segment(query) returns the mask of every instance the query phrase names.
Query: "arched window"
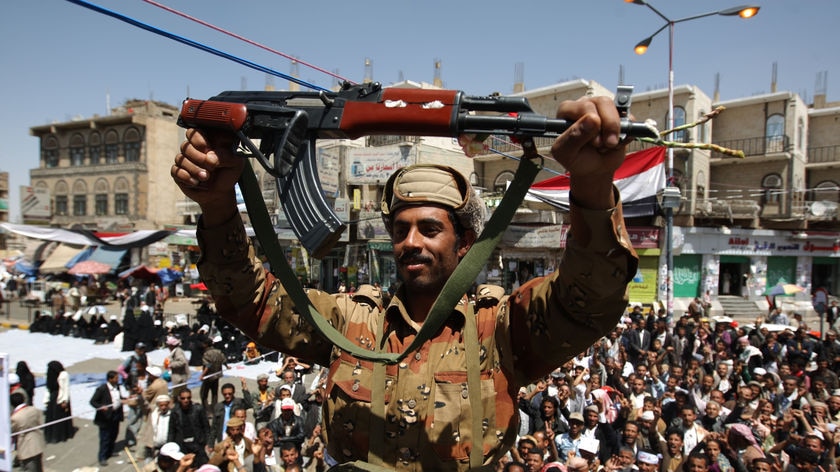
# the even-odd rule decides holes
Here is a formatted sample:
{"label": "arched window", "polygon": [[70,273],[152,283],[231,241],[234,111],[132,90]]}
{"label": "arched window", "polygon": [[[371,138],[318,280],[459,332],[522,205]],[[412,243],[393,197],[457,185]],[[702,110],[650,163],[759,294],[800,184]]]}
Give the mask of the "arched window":
{"label": "arched window", "polygon": [[51,135],[44,138],[42,146],[43,158],[45,168],[54,168],[59,166],[59,146],[58,139],[54,136]]}
{"label": "arched window", "polygon": [[98,216],[104,216],[108,215],[108,207],[109,185],[105,179],[98,179],[94,187],[95,196],[95,214]]}
{"label": "arched window", "polygon": [[82,180],[77,180],[73,185],[73,216],[87,216],[87,184]]}
{"label": "arched window", "polygon": [[498,175],[494,181],[494,192],[501,193],[505,192],[507,189],[508,183],[513,180],[515,174],[510,171],[503,171]]}
{"label": "arched window", "polygon": [[119,136],[115,130],[110,130],[105,133],[105,164],[114,164],[118,163],[119,147]]}
{"label": "arched window", "polygon": [[126,130],[123,141],[124,141],[125,158],[126,162],[140,162],[141,138],[141,133],[137,128],[133,127]]}
{"label": "arched window", "polygon": [[70,137],[70,145],[69,149],[71,166],[75,167],[84,165],[85,149],[85,145],[83,135],[77,133]]}
{"label": "arched window", "polygon": [[68,216],[68,184],[63,180],[59,180],[54,187],[55,200],[54,214],[57,216]]}
{"label": "arched window", "polygon": [[[673,127],[675,128],[686,124],[686,113],[684,107],[674,106],[674,120]],[[687,130],[683,130],[678,132],[673,133],[665,139],[671,140],[677,142],[687,142],[688,138],[688,134]],[[665,122],[667,127],[668,121],[668,117],[666,112],[666,120]]]}
{"label": "arched window", "polygon": [[765,153],[782,152],[784,151],[784,116],[780,114],[774,114],[769,116],[766,122],[765,138],[766,140],[766,148]]}
{"label": "arched window", "polygon": [[818,201],[823,201],[840,202],[840,184],[833,181],[822,181],[813,189],[813,200]]}
{"label": "arched window", "polygon": [[97,165],[101,163],[102,157],[102,138],[99,132],[92,132],[89,136],[89,147],[90,165]]}
{"label": "arched window", "polygon": [[783,181],[779,173],[772,173],[764,176],[761,183],[762,189],[764,195],[763,197],[764,203],[778,203]]}
{"label": "arched window", "polygon": [[129,215],[129,191],[130,187],[128,181],[124,178],[118,178],[114,184],[114,213],[117,215]]}

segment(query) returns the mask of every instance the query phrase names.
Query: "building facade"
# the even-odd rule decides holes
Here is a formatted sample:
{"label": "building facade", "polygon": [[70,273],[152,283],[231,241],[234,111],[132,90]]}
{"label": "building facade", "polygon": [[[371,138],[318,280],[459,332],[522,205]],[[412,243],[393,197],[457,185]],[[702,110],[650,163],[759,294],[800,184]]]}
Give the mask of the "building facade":
{"label": "building facade", "polygon": [[32,127],[29,133],[40,140],[39,167],[30,170],[31,187],[47,189],[51,200],[51,216],[47,224],[59,227],[78,227],[99,231],[125,231],[143,229],[160,229],[168,225],[183,223],[182,216],[176,208],[179,193],[170,175],[170,168],[183,136],[183,130],[176,125],[179,109],[171,105],[150,101],[132,100],[113,110],[111,115]]}

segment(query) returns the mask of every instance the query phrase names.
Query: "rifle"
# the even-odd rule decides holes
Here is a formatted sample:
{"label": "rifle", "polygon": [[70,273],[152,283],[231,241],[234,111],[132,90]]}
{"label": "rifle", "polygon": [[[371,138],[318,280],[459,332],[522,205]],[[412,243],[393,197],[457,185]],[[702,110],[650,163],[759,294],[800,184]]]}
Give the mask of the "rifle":
{"label": "rifle", "polygon": [[[458,90],[383,88],[380,83],[356,84],[344,83],[338,92],[252,91],[226,91],[207,100],[188,99],[183,102],[178,124],[186,128],[223,129],[234,132],[239,141],[235,146],[235,152],[244,157],[254,157],[277,182],[281,205],[302,245],[316,258],[322,258],[328,253],[346,227],[325,200],[315,163],[315,143],[317,139],[353,139],[370,135],[399,135],[457,137],[467,134],[486,135],[509,135],[533,147],[533,137],[557,137],[572,124],[564,120],[548,118],[534,112],[526,98],[503,96],[468,96]],[[616,105],[622,115],[621,134],[626,136],[660,138],[653,124],[632,122],[628,117],[632,87],[620,87],[616,97]]]}

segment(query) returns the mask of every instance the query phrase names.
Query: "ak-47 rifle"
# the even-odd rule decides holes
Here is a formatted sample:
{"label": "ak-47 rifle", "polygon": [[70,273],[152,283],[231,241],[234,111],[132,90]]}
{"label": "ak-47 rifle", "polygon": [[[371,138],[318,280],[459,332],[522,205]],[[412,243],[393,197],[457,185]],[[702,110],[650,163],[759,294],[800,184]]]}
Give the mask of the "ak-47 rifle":
{"label": "ak-47 rifle", "polygon": [[[345,83],[339,92],[245,91],[227,91],[207,100],[184,100],[178,123],[182,127],[231,130],[238,138],[235,151],[241,156],[257,158],[268,173],[277,179],[281,205],[301,243],[316,259],[325,256],[346,227],[325,200],[315,163],[315,143],[317,139],[353,139],[370,135],[399,135],[457,137],[467,134],[486,135],[506,135],[531,142],[534,137],[557,137],[572,124],[564,120],[547,118],[534,112],[526,98],[499,96],[468,96],[456,90],[384,88],[378,83],[355,85]],[[658,131],[651,124],[632,122],[628,117],[632,87],[620,87],[615,102],[623,116],[621,133],[628,136],[658,138]]]}

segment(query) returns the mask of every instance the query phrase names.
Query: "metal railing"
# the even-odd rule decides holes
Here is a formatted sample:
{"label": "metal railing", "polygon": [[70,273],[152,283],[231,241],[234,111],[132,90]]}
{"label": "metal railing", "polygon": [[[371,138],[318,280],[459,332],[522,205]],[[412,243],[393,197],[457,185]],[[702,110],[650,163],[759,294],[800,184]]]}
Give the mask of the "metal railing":
{"label": "metal railing", "polygon": [[[731,149],[740,150],[744,152],[745,157],[756,156],[760,156],[777,153],[788,152],[790,149],[790,138],[786,135],[772,136],[746,138],[720,141],[715,141],[714,144]],[[711,158],[724,158],[729,156],[717,152],[713,152]]]}
{"label": "metal railing", "polygon": [[832,146],[810,147],[807,152],[807,163],[821,163],[840,162],[840,145],[836,145]]}

